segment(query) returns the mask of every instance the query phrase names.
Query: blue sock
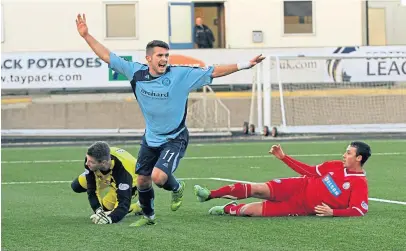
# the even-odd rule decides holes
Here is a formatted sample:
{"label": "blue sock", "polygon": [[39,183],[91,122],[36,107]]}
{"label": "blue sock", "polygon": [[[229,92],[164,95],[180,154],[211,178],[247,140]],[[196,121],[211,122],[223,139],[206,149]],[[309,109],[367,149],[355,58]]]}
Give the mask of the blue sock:
{"label": "blue sock", "polygon": [[154,214],[154,191],[152,185],[151,187],[144,190],[142,190],[138,189],[139,199],[140,205],[145,216],[153,216]]}
{"label": "blue sock", "polygon": [[164,188],[165,190],[172,191],[178,191],[180,187],[180,184],[178,180],[172,175],[170,175],[169,177],[168,175],[168,179],[167,182],[161,187]]}

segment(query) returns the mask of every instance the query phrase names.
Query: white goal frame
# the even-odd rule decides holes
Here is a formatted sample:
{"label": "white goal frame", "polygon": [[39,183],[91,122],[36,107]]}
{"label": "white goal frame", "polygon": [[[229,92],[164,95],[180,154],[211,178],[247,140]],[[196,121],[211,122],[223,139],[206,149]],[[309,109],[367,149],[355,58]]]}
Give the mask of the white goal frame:
{"label": "white goal frame", "polygon": [[[269,130],[275,126],[279,132],[287,134],[317,134],[350,133],[402,133],[406,132],[406,117],[402,123],[374,124],[357,124],[335,125],[324,125],[296,126],[288,125],[286,119],[284,96],[284,83],[281,74],[280,65],[282,60],[321,60],[370,59],[401,59],[406,61],[406,54],[391,54],[391,56],[383,55],[358,55],[335,54],[326,56],[314,55],[268,55],[263,62],[253,68],[253,76],[252,99],[249,123],[256,124],[256,133],[261,134],[266,126]],[[278,85],[281,114],[281,123],[277,124],[273,123],[271,113],[272,96],[271,93],[272,90],[271,85]],[[406,73],[401,79],[385,80],[386,81],[403,82],[406,86]],[[274,61],[276,70],[272,71],[271,68],[272,61]],[[254,101],[256,98],[257,108],[254,112]],[[254,121],[254,114],[256,111],[256,121]],[[406,96],[406,87],[404,87],[405,94]],[[374,82],[372,81],[364,81],[367,82]]]}

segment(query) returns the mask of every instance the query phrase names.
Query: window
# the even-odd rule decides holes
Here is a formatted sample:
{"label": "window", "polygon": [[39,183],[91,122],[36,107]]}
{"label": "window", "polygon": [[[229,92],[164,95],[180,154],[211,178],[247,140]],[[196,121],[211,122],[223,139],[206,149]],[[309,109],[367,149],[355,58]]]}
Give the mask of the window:
{"label": "window", "polygon": [[136,3],[126,3],[124,4],[105,4],[106,12],[106,38],[136,38]]}
{"label": "window", "polygon": [[313,33],[313,12],[312,8],[313,6],[312,1],[284,1],[284,34],[304,34]]}

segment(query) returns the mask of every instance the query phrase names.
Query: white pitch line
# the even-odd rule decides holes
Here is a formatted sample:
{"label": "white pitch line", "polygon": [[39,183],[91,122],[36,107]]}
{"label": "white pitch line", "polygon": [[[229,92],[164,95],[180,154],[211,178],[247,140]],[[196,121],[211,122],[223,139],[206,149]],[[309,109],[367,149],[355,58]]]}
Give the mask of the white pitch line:
{"label": "white pitch line", "polygon": [[[222,159],[242,159],[265,158],[271,158],[274,156],[270,155],[246,155],[232,156],[212,156],[190,157],[184,157],[183,160],[199,160]],[[80,160],[32,160],[10,161],[2,161],[1,164],[34,164],[39,163],[37,164],[44,163],[65,163],[84,162],[84,158]],[[296,154],[288,155],[294,157],[320,157],[337,156],[341,156],[341,153],[329,153],[325,154]],[[373,153],[374,156],[389,156],[406,155],[406,152],[383,152],[379,153]]]}
{"label": "white pitch line", "polygon": [[84,164],[84,159],[80,160],[31,160],[13,161],[3,161],[0,163],[5,164],[27,164],[44,163],[66,163],[83,162]]}
{"label": "white pitch line", "polygon": [[374,201],[386,203],[395,204],[406,205],[406,202],[398,201],[390,200],[375,198],[367,198],[371,201]]}
{"label": "white pitch line", "polygon": [[2,182],[2,185],[12,185],[29,184],[53,184],[66,183],[70,183],[73,181],[35,181],[29,182],[31,181],[25,181],[21,182],[18,181],[14,182]]}
{"label": "white pitch line", "polygon": [[[57,184],[70,183],[73,181],[15,181],[13,182],[3,182],[0,184],[5,185],[17,185],[34,184]],[[205,180],[212,179],[214,178],[178,178],[181,180]]]}
{"label": "white pitch line", "polygon": [[[205,147],[220,146],[218,147],[226,146],[230,146],[237,147],[251,145],[267,145],[269,146],[275,143],[270,141],[248,141],[246,142],[218,142],[214,143],[210,142],[198,143],[190,143],[189,146],[192,147]],[[325,144],[349,143],[351,141],[345,139],[341,140],[327,140],[329,139],[321,140],[312,140],[296,141],[295,139],[291,139],[287,138],[289,139],[280,142],[284,145],[291,145],[304,144],[308,145],[314,143],[318,145]],[[51,144],[48,145],[44,144],[35,144],[31,144],[35,147],[27,147],[21,146],[1,149],[4,151],[33,150],[38,150],[55,149],[55,145]],[[128,147],[140,149],[140,145],[136,142],[132,143],[127,142],[119,145],[124,147],[124,148]],[[68,145],[58,146],[58,149],[63,148],[81,148],[85,149],[87,147],[80,145]],[[389,141],[396,143],[402,143],[406,142],[406,139],[390,139]],[[380,139],[372,139],[367,142],[385,142],[388,140]]]}
{"label": "white pitch line", "polygon": [[[9,185],[38,184],[57,184],[66,183],[70,183],[73,181],[35,181],[29,182],[31,181],[28,181],[24,182],[2,182],[2,185]],[[257,182],[254,182],[246,181],[230,179],[222,178],[211,177],[209,178],[179,178],[179,180],[211,180],[220,181],[246,183],[253,184]],[[406,205],[406,202],[391,200],[382,199],[376,198],[369,198],[370,201],[373,201],[386,203],[393,204]]]}

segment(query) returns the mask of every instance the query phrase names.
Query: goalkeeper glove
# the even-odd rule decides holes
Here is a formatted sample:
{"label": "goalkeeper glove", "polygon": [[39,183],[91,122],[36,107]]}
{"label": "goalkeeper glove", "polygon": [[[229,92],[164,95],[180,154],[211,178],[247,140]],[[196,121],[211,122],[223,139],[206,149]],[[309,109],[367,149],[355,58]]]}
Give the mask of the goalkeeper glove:
{"label": "goalkeeper glove", "polygon": [[94,224],[112,224],[112,221],[110,217],[104,212],[102,208],[98,208],[97,210],[96,208],[95,214],[93,214],[90,218]]}

